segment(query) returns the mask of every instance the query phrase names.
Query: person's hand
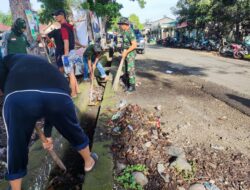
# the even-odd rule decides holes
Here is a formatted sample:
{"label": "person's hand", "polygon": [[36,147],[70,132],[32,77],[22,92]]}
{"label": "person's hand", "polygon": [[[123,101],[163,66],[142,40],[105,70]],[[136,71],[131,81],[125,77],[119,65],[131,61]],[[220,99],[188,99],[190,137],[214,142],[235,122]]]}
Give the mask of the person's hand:
{"label": "person's hand", "polygon": [[50,137],[45,139],[47,139],[47,142],[45,143],[41,143],[43,144],[43,148],[46,150],[53,150],[53,139]]}
{"label": "person's hand", "polygon": [[69,65],[69,61],[68,56],[64,55],[63,59],[63,63],[65,67],[69,67],[70,63]]}
{"label": "person's hand", "polygon": [[35,41],[40,42],[42,37],[41,38],[41,34],[38,34],[37,36],[37,40]]}
{"label": "person's hand", "polygon": [[122,54],[122,58],[124,58],[124,60],[127,56],[127,50],[124,50]]}

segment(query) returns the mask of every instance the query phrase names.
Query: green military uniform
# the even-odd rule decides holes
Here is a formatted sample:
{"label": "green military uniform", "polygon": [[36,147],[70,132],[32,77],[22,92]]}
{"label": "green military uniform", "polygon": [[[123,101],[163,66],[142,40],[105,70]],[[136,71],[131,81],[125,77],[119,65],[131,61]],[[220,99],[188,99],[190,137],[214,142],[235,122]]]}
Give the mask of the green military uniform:
{"label": "green military uniform", "polygon": [[[135,63],[136,51],[134,50],[127,55],[126,59],[125,70],[129,81],[129,85],[135,85]],[[131,42],[135,40],[136,40],[136,38],[133,29],[129,28],[129,30],[122,33],[123,37],[123,49],[129,49],[129,48],[132,44]]]}
{"label": "green military uniform", "polygon": [[12,31],[11,31],[8,38],[7,46],[7,50],[8,54],[22,53],[27,54],[27,47],[31,46],[30,45],[27,40],[27,37],[23,34],[19,36],[15,35],[16,34]]}
{"label": "green military uniform", "polygon": [[4,56],[10,54],[20,53],[27,54],[27,47],[30,47],[30,45],[25,34],[23,33],[23,29],[26,29],[26,23],[24,19],[20,18],[18,18],[14,23],[10,31],[5,33],[3,37],[3,42]]}

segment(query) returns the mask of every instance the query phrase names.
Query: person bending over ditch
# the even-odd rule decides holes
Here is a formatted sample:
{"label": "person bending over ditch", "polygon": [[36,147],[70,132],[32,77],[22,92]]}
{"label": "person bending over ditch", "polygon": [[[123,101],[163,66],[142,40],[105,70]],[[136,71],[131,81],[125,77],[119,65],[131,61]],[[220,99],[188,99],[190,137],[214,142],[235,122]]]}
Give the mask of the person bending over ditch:
{"label": "person bending over ditch", "polygon": [[86,50],[83,55],[84,67],[84,79],[85,81],[88,80],[88,73],[90,73],[90,75],[91,81],[94,74],[95,68],[97,68],[100,74],[101,78],[103,81],[107,81],[108,79],[107,74],[106,76],[105,70],[100,62],[100,59],[103,51],[101,47],[98,43],[90,45],[89,45],[87,49]]}
{"label": "person bending over ditch", "polygon": [[[6,180],[10,181],[11,190],[21,190],[22,178],[27,174],[28,152],[28,145],[37,120],[44,118],[50,122],[72,145],[80,154],[84,160],[85,164],[84,169],[86,173],[93,169],[98,158],[96,154],[89,151],[89,140],[83,131],[78,122],[73,102],[70,96],[70,90],[67,81],[59,71],[45,60],[36,56],[21,54],[11,54],[0,60],[0,89],[5,94],[2,115],[7,132],[7,167]],[[51,149],[52,145],[51,141],[44,146],[48,149]],[[47,136],[49,140],[51,138]]]}

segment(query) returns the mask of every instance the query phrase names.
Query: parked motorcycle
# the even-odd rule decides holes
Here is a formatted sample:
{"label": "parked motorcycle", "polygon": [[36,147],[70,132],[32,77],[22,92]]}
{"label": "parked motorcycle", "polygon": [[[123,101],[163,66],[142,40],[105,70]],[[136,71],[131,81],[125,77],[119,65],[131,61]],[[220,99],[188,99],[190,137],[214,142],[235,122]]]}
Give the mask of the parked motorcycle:
{"label": "parked motorcycle", "polygon": [[202,46],[199,40],[194,40],[194,42],[192,44],[191,48],[195,50],[201,50],[202,48]]}
{"label": "parked motorcycle", "polygon": [[250,46],[247,46],[243,45],[241,49],[236,53],[236,56],[240,58],[238,59],[250,59]]}
{"label": "parked motorcycle", "polygon": [[242,58],[242,55],[238,52],[242,51],[242,46],[238,44],[234,43],[230,43],[232,44],[225,42],[226,43],[219,48],[219,53],[223,56],[230,56],[236,58],[234,59],[238,59]]}

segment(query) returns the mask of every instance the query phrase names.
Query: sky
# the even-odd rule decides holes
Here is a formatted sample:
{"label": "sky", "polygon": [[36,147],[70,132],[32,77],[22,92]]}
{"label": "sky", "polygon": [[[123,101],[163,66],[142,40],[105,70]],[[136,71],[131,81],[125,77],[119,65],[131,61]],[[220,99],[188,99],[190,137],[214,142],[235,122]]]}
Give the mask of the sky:
{"label": "sky", "polygon": [[164,15],[171,18],[176,18],[172,13],[171,8],[176,6],[178,0],[146,0],[147,3],[146,4],[144,9],[141,9],[138,4],[137,2],[133,2],[128,0],[117,0],[117,2],[122,3],[124,8],[121,11],[122,15],[127,17],[131,14],[135,13],[138,17],[139,16],[141,22],[145,22],[148,18],[150,22],[151,21],[154,21],[163,18]]}
{"label": "sky", "polygon": [[[147,2],[145,8],[143,9],[140,8],[137,2],[133,2],[128,0],[117,0],[117,2],[122,3],[124,8],[121,11],[122,15],[127,17],[131,14],[135,13],[139,17],[141,22],[145,22],[148,18],[150,21],[154,21],[158,19],[163,18],[164,15],[171,18],[175,18],[175,17],[172,13],[171,8],[175,6],[178,0],[146,0]],[[1,0],[0,12],[1,11],[5,13],[6,13],[10,10],[9,7],[9,0]],[[40,3],[37,2],[37,0],[30,0],[33,8],[34,10],[38,10],[40,7]]]}

